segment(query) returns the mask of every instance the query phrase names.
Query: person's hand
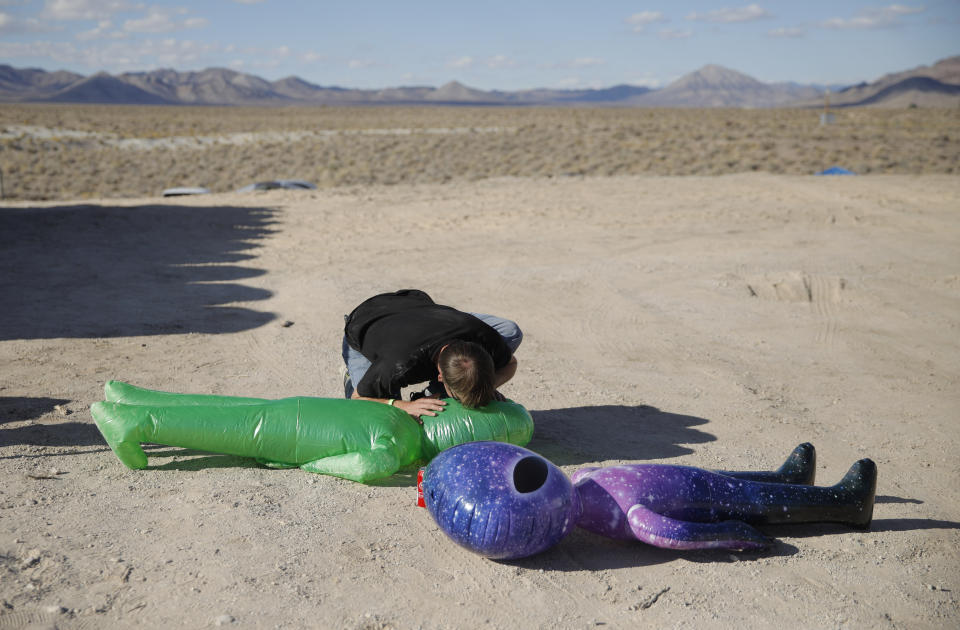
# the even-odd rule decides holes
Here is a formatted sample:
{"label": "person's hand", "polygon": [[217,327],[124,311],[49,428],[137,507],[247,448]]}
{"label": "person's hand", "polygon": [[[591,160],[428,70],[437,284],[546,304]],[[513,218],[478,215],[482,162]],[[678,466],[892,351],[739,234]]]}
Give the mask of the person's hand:
{"label": "person's hand", "polygon": [[442,411],[446,404],[446,400],[428,397],[424,397],[413,401],[406,401],[398,400],[394,402],[394,406],[398,407],[417,419],[421,425],[422,421],[419,416],[436,416],[439,411]]}

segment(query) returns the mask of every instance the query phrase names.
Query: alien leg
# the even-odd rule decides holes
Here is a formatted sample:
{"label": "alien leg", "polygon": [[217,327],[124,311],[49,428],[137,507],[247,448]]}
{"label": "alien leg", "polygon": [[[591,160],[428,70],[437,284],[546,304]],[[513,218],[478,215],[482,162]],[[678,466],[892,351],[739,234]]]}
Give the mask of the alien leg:
{"label": "alien leg", "polygon": [[717,519],[737,519],[753,524],[766,524],[832,522],[840,523],[865,530],[871,523],[877,482],[877,470],[874,462],[866,458],[855,463],[839,483],[833,486],[821,487],[787,484],[757,482],[745,480],[734,482],[728,477],[719,475],[709,480],[714,512]]}
{"label": "alien leg", "polygon": [[714,471],[720,474],[745,480],[761,482],[810,485],[814,485],[816,469],[816,453],[813,445],[809,443],[804,443],[797,446],[788,457],[782,466],[777,471]]}
{"label": "alien leg", "polygon": [[234,406],[252,404],[259,404],[269,402],[267,399],[243,397],[196,394],[180,394],[142,388],[120,381],[111,380],[106,382],[104,388],[105,400],[109,402],[151,406]]}
{"label": "alien leg", "polygon": [[147,458],[140,445],[146,442],[227,454],[252,457],[274,462],[297,462],[298,399],[287,399],[267,403],[236,406],[146,406],[107,402],[98,402],[91,406],[91,413],[99,430],[122,463],[133,469],[147,468]]}

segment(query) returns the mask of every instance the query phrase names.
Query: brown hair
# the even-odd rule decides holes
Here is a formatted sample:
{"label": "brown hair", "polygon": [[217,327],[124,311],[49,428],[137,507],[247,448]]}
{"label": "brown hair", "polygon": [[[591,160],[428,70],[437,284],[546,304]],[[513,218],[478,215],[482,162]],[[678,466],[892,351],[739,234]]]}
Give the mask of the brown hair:
{"label": "brown hair", "polygon": [[464,405],[471,408],[479,408],[490,402],[495,394],[495,371],[492,358],[484,348],[477,343],[457,340],[450,343],[442,350],[438,358],[438,365],[445,384],[458,400]]}

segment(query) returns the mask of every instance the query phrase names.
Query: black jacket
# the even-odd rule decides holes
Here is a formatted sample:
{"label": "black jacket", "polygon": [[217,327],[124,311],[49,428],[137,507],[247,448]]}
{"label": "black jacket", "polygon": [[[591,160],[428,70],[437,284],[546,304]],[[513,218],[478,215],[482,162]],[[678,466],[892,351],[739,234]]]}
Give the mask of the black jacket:
{"label": "black jacket", "polygon": [[436,357],[442,347],[453,340],[473,341],[479,344],[489,352],[497,370],[507,364],[513,355],[498,332],[475,317],[450,307],[437,304],[423,291],[408,289],[374,296],[363,302],[347,316],[344,333],[350,346],[364,355],[373,364],[359,383],[354,384],[360,396],[383,398],[400,396],[401,388],[437,377]]}

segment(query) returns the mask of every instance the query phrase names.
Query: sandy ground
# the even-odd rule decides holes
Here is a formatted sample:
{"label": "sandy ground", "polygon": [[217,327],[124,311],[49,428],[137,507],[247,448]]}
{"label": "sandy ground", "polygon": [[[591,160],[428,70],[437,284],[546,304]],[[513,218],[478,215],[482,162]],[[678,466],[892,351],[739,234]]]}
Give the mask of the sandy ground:
{"label": "sandy ground", "polygon": [[[806,177],[739,175],[701,178],[494,179],[473,183],[217,195],[191,198],[6,205],[0,215],[0,628],[35,627],[625,628],[644,627],[948,628],[960,625],[960,198],[960,178],[953,176]],[[416,503],[413,472],[369,486],[294,470],[269,470],[239,458],[153,446],[148,470],[126,470],[103,442],[88,413],[108,378],[171,391],[265,396],[337,396],[341,316],[369,294],[406,287],[421,287],[443,303],[513,317],[525,330],[518,375],[503,391],[532,410],[537,430],[530,446],[571,473],[582,465],[653,461],[732,469],[773,469],[801,441],[818,446],[818,483],[833,484],[858,457],[873,457],[881,472],[873,527],[867,533],[830,525],[766,528],[778,543],[767,553],[675,552],[575,532],[547,553],[511,563],[485,560],[452,544]]]}

